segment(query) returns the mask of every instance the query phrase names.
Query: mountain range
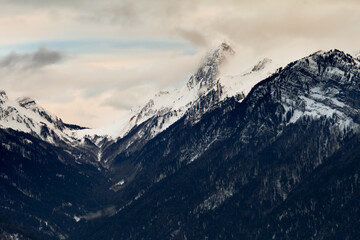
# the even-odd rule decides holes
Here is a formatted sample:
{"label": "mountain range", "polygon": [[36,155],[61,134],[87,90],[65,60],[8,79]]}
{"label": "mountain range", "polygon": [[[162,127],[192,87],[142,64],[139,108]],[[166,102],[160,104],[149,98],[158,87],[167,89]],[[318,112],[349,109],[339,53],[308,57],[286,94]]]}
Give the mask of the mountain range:
{"label": "mountain range", "polygon": [[359,235],[360,151],[360,59],[338,50],[319,51],[281,67],[269,58],[263,59],[245,72],[230,76],[223,73],[222,69],[236,53],[228,44],[224,43],[208,53],[185,85],[177,89],[159,92],[143,106],[133,110],[113,124],[102,128],[92,129],[65,123],[59,118],[50,114],[29,97],[11,101],[4,91],[0,91],[0,236],[4,239],[354,239]]}

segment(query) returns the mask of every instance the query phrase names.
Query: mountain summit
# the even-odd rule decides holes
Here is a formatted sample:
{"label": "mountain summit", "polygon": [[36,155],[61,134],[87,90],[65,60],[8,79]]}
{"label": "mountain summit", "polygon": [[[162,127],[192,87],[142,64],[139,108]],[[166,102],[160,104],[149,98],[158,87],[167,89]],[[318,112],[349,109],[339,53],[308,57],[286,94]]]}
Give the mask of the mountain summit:
{"label": "mountain summit", "polygon": [[227,97],[242,95],[238,98],[243,98],[244,93],[246,95],[255,84],[276,70],[270,59],[261,60],[257,65],[262,64],[261,66],[255,66],[251,68],[252,70],[241,73],[235,76],[220,76],[220,69],[225,61],[231,61],[231,57],[236,53],[228,43],[223,43],[206,54],[197,71],[191,76],[186,84],[180,88],[169,91],[161,91],[158,93],[143,106],[136,108],[114,124],[102,128],[80,131],[76,135],[80,137],[87,136],[107,136],[114,139],[125,136],[133,129],[152,119],[157,119],[151,131],[151,138],[155,136],[184,116],[186,112],[203,105],[201,112],[197,111],[198,118],[215,104]]}
{"label": "mountain summit", "polygon": [[[230,61],[235,52],[228,44],[224,43],[209,52],[203,60],[198,69],[189,79],[186,85],[170,91],[162,91],[157,94],[151,99],[145,105],[134,110],[114,124],[98,129],[87,129],[73,132],[76,138],[88,137],[92,139],[106,138],[114,143],[116,147],[111,144],[99,145],[103,162],[109,165],[115,154],[125,151],[133,151],[130,149],[137,149],[171,126],[180,119],[184,117],[190,122],[195,123],[200,120],[202,116],[212,109],[219,103],[225,99],[231,97],[236,97],[238,101],[242,101],[251,88],[258,82],[275,71],[274,66],[269,58],[261,61],[249,70],[234,76],[224,76],[219,73],[225,61]],[[108,151],[114,148],[118,149],[110,154]],[[120,141],[115,140],[124,138]],[[98,140],[97,143],[103,143]]]}
{"label": "mountain summit", "polygon": [[193,88],[197,85],[201,88],[206,87],[208,90],[214,86],[216,78],[219,72],[219,68],[224,61],[230,56],[234,55],[235,51],[231,47],[231,46],[226,43],[222,43],[219,47],[208,53],[208,54],[203,61],[201,65],[195,74],[191,76],[188,81],[187,86],[189,90]]}
{"label": "mountain summit", "polygon": [[51,143],[55,143],[57,144],[63,141],[70,143],[76,140],[66,133],[71,130],[57,117],[52,115],[40,106],[32,99],[28,97],[18,98],[16,101],[9,99],[5,91],[0,91],[0,124],[1,128],[9,128],[15,130],[33,134],[41,139]]}

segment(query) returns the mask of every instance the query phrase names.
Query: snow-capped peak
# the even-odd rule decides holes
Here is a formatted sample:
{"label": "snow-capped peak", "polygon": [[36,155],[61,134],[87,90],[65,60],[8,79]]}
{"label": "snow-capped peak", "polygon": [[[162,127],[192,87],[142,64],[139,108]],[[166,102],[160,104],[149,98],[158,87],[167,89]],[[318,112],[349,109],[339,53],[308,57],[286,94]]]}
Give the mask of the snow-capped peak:
{"label": "snow-capped peak", "polygon": [[[190,117],[191,121],[196,122],[206,112],[219,102],[228,97],[240,95],[243,97],[248,94],[254,85],[274,72],[279,67],[272,60],[265,58],[246,71],[237,75],[230,76],[222,75],[222,67],[224,62],[232,59],[228,58],[236,53],[227,43],[222,43],[221,45],[209,52],[203,60],[195,74],[190,77],[188,82],[182,87],[168,91],[161,91],[152,98],[143,106],[129,111],[125,116],[114,123],[104,127],[96,129],[68,129],[60,119],[48,113],[31,98],[20,98],[15,101],[8,100],[5,92],[0,92],[0,107],[2,111],[0,118],[0,127],[5,128],[10,128],[34,134],[47,141],[52,142],[57,138],[69,141],[73,141],[76,139],[81,139],[86,136],[91,137],[101,136],[115,139],[124,137],[133,129],[146,122],[151,121],[146,128],[148,138],[152,138],[170,126],[181,118],[188,112],[193,112],[196,116]],[[139,138],[142,133],[139,132]],[[236,98],[240,100],[243,98]]]}
{"label": "snow-capped peak", "polygon": [[40,106],[32,99],[27,97],[19,98],[16,100],[9,99],[5,91],[0,91],[0,127],[6,129],[8,128],[32,134],[46,141],[53,143],[57,140],[73,141],[73,139],[64,132],[66,128],[62,120],[50,114],[44,109]]}
{"label": "snow-capped peak", "polygon": [[[203,60],[195,74],[191,76],[187,84],[180,88],[169,91],[162,91],[157,94],[143,106],[132,110],[125,116],[113,124],[99,129],[90,129],[75,131],[74,135],[80,138],[84,136],[107,136],[114,139],[123,137],[133,129],[143,123],[150,119],[157,119],[152,126],[150,131],[152,137],[156,135],[170,126],[185,115],[185,113],[195,106],[203,108],[198,111],[195,121],[213,105],[227,97],[231,97],[240,94],[243,96],[247,94],[255,84],[264,79],[275,72],[277,65],[273,64],[272,60],[266,58],[259,62],[248,70],[235,76],[222,76],[220,71],[223,63],[236,52],[226,43],[222,43],[220,46],[209,52]],[[199,102],[207,98],[208,94],[211,100],[203,106]]]}
{"label": "snow-capped peak", "polygon": [[209,52],[205,58],[202,62],[199,68],[195,74],[191,76],[187,84],[189,90],[193,88],[200,83],[200,87],[206,86],[209,88],[213,87],[215,78],[216,78],[219,72],[219,67],[227,57],[235,54],[235,51],[227,43],[223,43],[218,47],[213,50],[214,51]]}
{"label": "snow-capped peak", "polygon": [[50,114],[43,108],[36,103],[35,100],[32,99],[28,97],[22,97],[17,99],[18,104],[23,108],[27,109],[32,111],[43,118],[44,118],[50,123],[54,124],[56,128],[62,130],[65,128],[63,123],[62,120],[55,116],[53,116]]}

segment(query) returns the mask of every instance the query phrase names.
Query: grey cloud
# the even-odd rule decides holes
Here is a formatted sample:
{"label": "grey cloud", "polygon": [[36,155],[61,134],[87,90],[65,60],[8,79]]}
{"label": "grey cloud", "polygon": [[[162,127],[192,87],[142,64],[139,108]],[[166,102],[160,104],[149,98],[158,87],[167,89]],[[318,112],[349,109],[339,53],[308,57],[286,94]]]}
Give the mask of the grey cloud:
{"label": "grey cloud", "polygon": [[[223,40],[232,40],[247,46],[257,51],[264,51],[281,46],[290,41],[301,38],[309,38],[323,41],[322,38],[327,37],[334,39],[340,39],[344,36],[352,36],[356,34],[347,31],[358,31],[355,26],[360,18],[354,13],[359,7],[360,1],[356,0],[343,1],[339,0],[283,0],[275,1],[253,0],[230,0],[218,1],[214,0],[184,1],[166,1],[162,0],[148,1],[141,0],[137,1],[123,1],[119,2],[109,1],[100,8],[90,1],[92,6],[91,10],[80,13],[84,22],[89,21],[102,24],[113,25],[114,29],[121,27],[124,33],[133,34],[139,36],[149,35],[166,36],[181,38],[198,46],[207,46]],[[338,33],[343,33],[340,37]]]}
{"label": "grey cloud", "polygon": [[225,5],[238,6],[257,3],[262,4],[271,2],[270,3],[275,5],[286,3],[290,3],[294,4],[299,3],[331,3],[329,4],[339,3],[360,4],[358,0],[309,0],[280,0],[276,1],[256,0],[223,0],[220,5],[218,0],[199,0],[195,1],[191,0],[176,1],[160,0],[155,0],[151,1],[145,0],[130,1],[126,0],[104,0],[100,1],[96,0],[64,0],[60,1],[52,0],[0,0],[0,5],[9,4],[16,6],[35,8],[60,7],[64,7],[73,9],[74,7],[78,7],[90,9],[99,8],[99,6],[110,6],[114,7],[120,3],[126,8],[130,4],[136,3],[138,6],[142,6],[142,10],[146,9],[150,10],[157,9],[168,12],[170,14],[181,14],[185,11],[189,11],[189,9],[203,8],[207,6],[224,6]]}
{"label": "grey cloud", "polygon": [[127,2],[120,5],[105,8],[97,9],[91,11],[81,15],[81,16],[77,18],[81,21],[88,21],[103,24],[119,24],[123,25],[128,24],[133,24],[139,22],[138,12],[134,3],[130,2]]}
{"label": "grey cloud", "polygon": [[122,27],[131,32],[139,30],[143,33],[148,31],[157,33],[168,30],[176,22],[183,16],[184,16],[197,8],[199,4],[195,2],[185,1],[180,2],[176,1],[157,0],[153,1],[140,0],[136,1],[125,0],[121,1],[115,1],[111,0],[102,5],[89,4],[88,9],[79,13],[80,14],[77,19],[85,23],[89,22],[101,24],[110,24],[116,27]]}
{"label": "grey cloud", "polygon": [[136,103],[140,101],[134,97],[128,98],[124,98],[124,96],[121,96],[121,99],[114,97],[108,99],[104,101],[103,105],[106,106],[110,106],[120,110],[127,110],[131,108],[132,107],[136,106]]}
{"label": "grey cloud", "polygon": [[151,86],[143,85],[139,85],[131,88],[123,89],[116,91],[116,92],[112,97],[107,99],[103,102],[103,106],[110,106],[116,109],[121,110],[128,110],[134,107],[144,104],[143,97],[144,96],[152,97],[152,95],[149,96],[149,92],[153,92],[155,90],[150,87]]}
{"label": "grey cloud", "polygon": [[32,53],[19,53],[13,52],[3,58],[0,62],[0,67],[3,68],[28,69],[41,68],[50,65],[58,63],[65,59],[65,55],[61,52],[49,49],[45,47],[39,47],[38,50]]}
{"label": "grey cloud", "polygon": [[[281,48],[285,45],[301,40],[304,40],[316,42],[321,48],[330,46],[340,48],[351,45],[349,41],[359,38],[360,32],[359,28],[355,27],[360,18],[355,12],[360,11],[359,1],[342,1],[332,0],[323,5],[324,0],[312,1],[297,1],[280,1],[272,3],[268,1],[261,2],[255,1],[250,5],[242,6],[240,1],[231,8],[223,12],[215,18],[208,19],[204,18],[200,19],[197,24],[201,26],[202,31],[213,37],[208,39],[220,39],[224,38],[233,41],[242,46],[250,48],[257,54],[277,48]],[[302,46],[304,49],[308,46]],[[341,47],[338,43],[342,43]]]}
{"label": "grey cloud", "polygon": [[0,4],[8,4],[25,6],[38,7],[58,6],[76,6],[80,4],[84,4],[90,1],[82,0],[75,0],[77,1],[71,0],[64,0],[60,1],[44,0],[0,0]]}
{"label": "grey cloud", "polygon": [[195,45],[206,46],[208,45],[208,41],[206,39],[199,31],[193,30],[189,30],[181,28],[176,28],[175,32],[183,38],[195,44]]}

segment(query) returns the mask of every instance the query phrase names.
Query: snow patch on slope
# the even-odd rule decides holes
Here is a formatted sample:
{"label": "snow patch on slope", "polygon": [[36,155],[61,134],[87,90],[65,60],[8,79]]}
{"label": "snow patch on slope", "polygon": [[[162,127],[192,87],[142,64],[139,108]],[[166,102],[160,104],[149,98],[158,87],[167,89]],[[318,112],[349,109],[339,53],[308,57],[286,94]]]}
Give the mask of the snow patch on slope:
{"label": "snow patch on slope", "polygon": [[[295,109],[293,115],[288,123],[294,123],[304,116],[308,116],[314,119],[318,119],[323,116],[327,118],[334,118],[338,119],[337,123],[340,129],[353,129],[357,127],[357,124],[353,122],[353,120],[342,112],[328,105],[322,103],[313,99],[303,96],[300,97],[305,105],[305,107],[303,111]],[[336,100],[332,99],[331,102],[339,106],[344,104]]]}
{"label": "snow patch on slope", "polygon": [[203,202],[194,209],[193,213],[202,213],[210,210],[214,210],[217,208],[224,202],[235,194],[236,192],[232,183],[227,187],[222,187],[216,192],[203,201]]}
{"label": "snow patch on slope", "polygon": [[277,69],[281,67],[280,63],[275,63],[272,59],[265,58],[257,63],[257,64],[243,73],[238,75],[232,76],[224,75],[226,76],[220,76],[220,82],[224,89],[224,93],[222,99],[229,97],[235,96],[240,93],[244,94],[245,97],[256,84],[270,76],[275,73]]}

